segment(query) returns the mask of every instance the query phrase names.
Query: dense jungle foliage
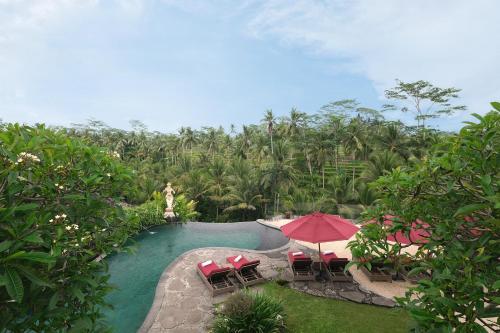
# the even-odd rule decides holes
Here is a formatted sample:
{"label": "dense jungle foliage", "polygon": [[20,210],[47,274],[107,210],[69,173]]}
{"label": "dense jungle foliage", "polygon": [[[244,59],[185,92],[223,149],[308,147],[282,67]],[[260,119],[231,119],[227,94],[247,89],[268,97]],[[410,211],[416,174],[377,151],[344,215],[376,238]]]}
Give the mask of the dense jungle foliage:
{"label": "dense jungle foliage", "polygon": [[367,185],[395,167],[411,164],[427,154],[431,146],[448,134],[427,128],[407,126],[400,122],[385,121],[381,112],[361,107],[354,100],[345,100],[327,104],[319,113],[310,116],[293,108],[287,117],[276,118],[271,110],[267,111],[261,124],[245,125],[240,132],[233,127],[227,133],[222,127],[194,130],[189,127],[181,128],[177,134],[166,134],[148,131],[144,125],[136,121],[132,132],[111,128],[98,121],[90,121],[86,124],[63,130],[69,134],[117,152],[124,163],[134,170],[136,174],[133,193],[129,193],[125,199],[129,204],[140,204],[150,199],[153,192],[162,190],[167,181],[171,182],[178,193],[183,193],[188,199],[196,201],[200,221],[235,221],[250,220],[280,213],[300,214],[317,210],[354,217],[378,197]]}
{"label": "dense jungle foliage", "polygon": [[[149,131],[141,121],[131,121],[133,131],[128,131],[112,128],[99,121],[92,120],[85,124],[76,124],[71,128],[62,128],[68,135],[82,138],[88,142],[117,152],[124,163],[136,173],[133,190],[124,200],[134,205],[150,200],[153,192],[162,190],[168,180],[172,183],[177,193],[185,195],[188,200],[195,200],[200,221],[242,221],[280,214],[301,214],[316,210],[332,213],[340,213],[347,217],[355,217],[378,198],[367,184],[396,167],[411,164],[427,155],[431,146],[449,134],[426,127],[426,121],[466,108],[452,103],[460,90],[455,88],[439,88],[426,81],[404,82],[397,80],[395,87],[386,91],[386,98],[395,104],[385,104],[380,111],[364,107],[351,98],[326,104],[315,114],[304,113],[293,107],[287,116],[276,117],[272,110],[267,110],[259,124],[244,125],[239,131],[232,124],[228,132],[222,127],[205,127],[198,130],[183,126],[175,135]],[[408,126],[399,121],[392,121],[384,119],[384,111],[396,111],[414,114],[417,126]]]}

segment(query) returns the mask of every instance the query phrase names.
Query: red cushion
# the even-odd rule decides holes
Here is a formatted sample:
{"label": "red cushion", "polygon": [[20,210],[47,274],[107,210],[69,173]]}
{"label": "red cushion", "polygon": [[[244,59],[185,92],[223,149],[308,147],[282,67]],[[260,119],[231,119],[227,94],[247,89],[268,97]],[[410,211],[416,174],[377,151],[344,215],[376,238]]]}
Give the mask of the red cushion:
{"label": "red cushion", "polygon": [[329,262],[333,259],[334,259],[338,258],[336,254],[334,253],[327,254],[321,253],[320,252],[320,257],[324,263],[329,264]]}
{"label": "red cushion", "polygon": [[244,256],[237,262],[234,261],[237,256],[232,256],[226,258],[229,263],[231,263],[236,270],[239,270],[244,266],[261,263],[260,262],[260,260],[254,260],[250,261],[245,258]]}
{"label": "red cushion", "polygon": [[203,268],[202,263],[198,263],[198,266],[204,275],[204,276],[208,278],[209,277],[216,273],[227,271],[231,270],[230,269],[229,267],[219,267],[213,260],[212,263],[204,267]]}
{"label": "red cushion", "polygon": [[211,272],[220,268],[213,260],[212,263],[208,265],[204,266],[202,266],[202,262],[198,263],[198,266],[199,268],[206,277],[210,276]]}
{"label": "red cushion", "polygon": [[293,255],[294,252],[288,252],[288,257],[292,263],[293,262],[297,260],[297,259],[302,260],[306,259],[310,259],[310,257],[305,255],[305,254],[298,255],[294,256]]}

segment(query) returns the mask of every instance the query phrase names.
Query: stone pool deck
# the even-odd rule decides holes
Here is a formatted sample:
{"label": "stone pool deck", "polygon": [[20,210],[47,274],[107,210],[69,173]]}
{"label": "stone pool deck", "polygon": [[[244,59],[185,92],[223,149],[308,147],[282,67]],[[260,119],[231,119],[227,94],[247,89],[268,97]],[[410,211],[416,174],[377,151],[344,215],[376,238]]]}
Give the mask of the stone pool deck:
{"label": "stone pool deck", "polygon": [[[167,267],[160,278],[156,291],[154,302],[146,319],[138,332],[143,333],[190,333],[207,332],[209,326],[213,319],[214,305],[221,302],[227,298],[228,293],[214,297],[213,298],[197,273],[196,263],[211,259],[221,265],[226,265],[226,257],[237,254],[243,254],[248,258],[260,260],[259,270],[267,280],[280,279],[290,281],[290,287],[312,295],[392,307],[395,303],[390,299],[378,295],[364,288],[357,283],[333,283],[328,281],[322,282],[291,282],[292,278],[286,258],[286,253],[290,247],[308,249],[292,242],[284,247],[270,251],[259,251],[225,248],[206,248],[196,249],[185,253],[179,257]],[[252,286],[251,290],[260,290],[260,286]]]}

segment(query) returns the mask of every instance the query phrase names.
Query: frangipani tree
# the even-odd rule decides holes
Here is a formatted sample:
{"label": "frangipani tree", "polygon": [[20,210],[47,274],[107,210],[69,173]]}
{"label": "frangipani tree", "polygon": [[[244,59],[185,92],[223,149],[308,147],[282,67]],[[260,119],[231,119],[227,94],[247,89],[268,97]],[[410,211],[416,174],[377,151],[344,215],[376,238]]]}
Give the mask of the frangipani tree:
{"label": "frangipani tree", "polygon": [[[500,302],[500,196],[499,192],[500,182],[500,103],[492,103],[494,110],[483,116],[474,114],[478,122],[467,122],[458,134],[442,141],[429,157],[409,168],[395,170],[390,174],[380,178],[374,184],[381,196],[377,210],[399,216],[401,221],[412,221],[418,218],[428,223],[431,236],[424,247],[428,255],[413,272],[432,271],[432,280],[420,280],[417,287],[410,290],[405,298],[400,299],[401,304],[405,305],[419,325],[418,332],[486,332],[486,327],[495,332],[499,330]],[[405,222],[402,227],[407,228],[409,222]]]}
{"label": "frangipani tree", "polygon": [[110,289],[105,263],[94,260],[100,255],[118,250],[128,237],[130,230],[125,214],[118,202],[127,191],[132,175],[120,162],[120,156],[117,152],[107,151],[41,126],[35,127],[15,125],[0,126],[0,331],[15,332],[97,332],[102,328],[100,310],[105,304],[104,297]]}

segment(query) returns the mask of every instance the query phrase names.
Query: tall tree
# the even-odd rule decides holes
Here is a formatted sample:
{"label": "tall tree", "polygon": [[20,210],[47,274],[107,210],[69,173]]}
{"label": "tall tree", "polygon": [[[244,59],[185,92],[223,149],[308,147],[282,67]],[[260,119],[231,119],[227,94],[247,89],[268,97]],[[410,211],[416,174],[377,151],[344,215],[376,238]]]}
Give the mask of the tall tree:
{"label": "tall tree", "polygon": [[268,133],[270,137],[271,149],[271,154],[274,154],[273,139],[273,133],[276,120],[276,119],[271,109],[267,109],[269,110],[266,110],[265,116],[263,120],[266,124]]}
{"label": "tall tree", "polygon": [[458,93],[462,90],[455,88],[441,88],[433,85],[427,81],[421,80],[413,82],[404,82],[400,80],[396,80],[397,84],[396,86],[385,91],[386,98],[399,101],[399,105],[386,105],[386,109],[396,109],[399,107],[402,112],[414,112],[417,126],[425,129],[425,124],[426,120],[440,117],[442,115],[448,115],[460,110],[464,110],[467,108],[463,105],[452,105],[450,100],[458,98]]}

